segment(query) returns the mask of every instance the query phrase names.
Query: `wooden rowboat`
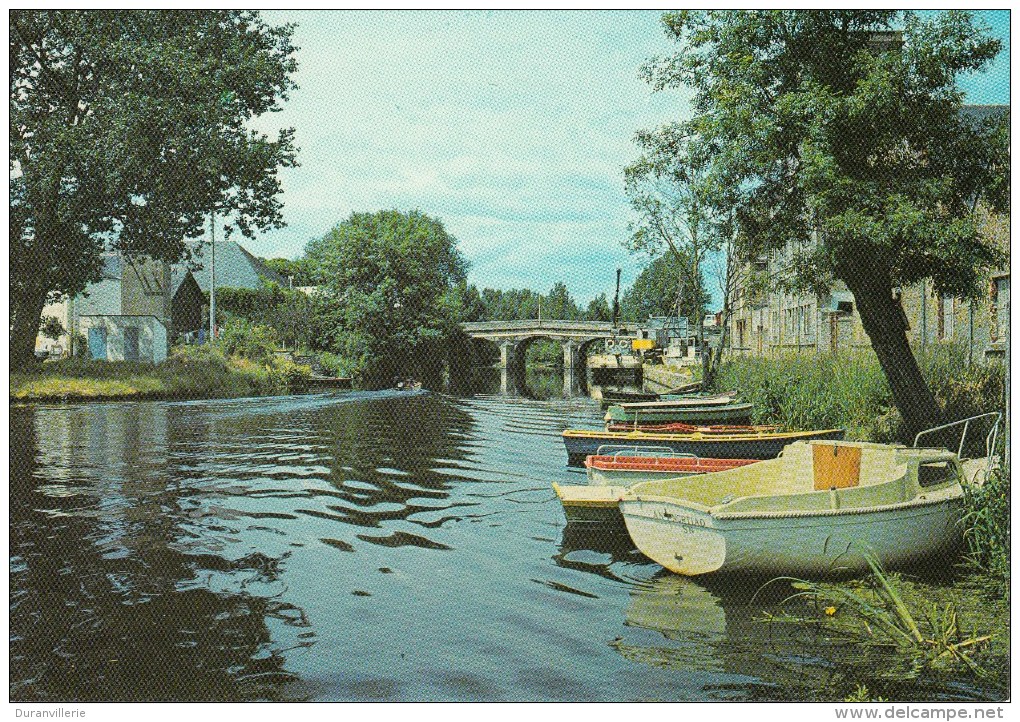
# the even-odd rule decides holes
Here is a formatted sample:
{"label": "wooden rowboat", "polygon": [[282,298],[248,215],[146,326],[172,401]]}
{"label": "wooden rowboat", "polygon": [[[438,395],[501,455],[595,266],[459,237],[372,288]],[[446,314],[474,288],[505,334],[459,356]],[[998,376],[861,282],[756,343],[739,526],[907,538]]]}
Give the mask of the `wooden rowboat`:
{"label": "wooden rowboat", "polygon": [[598,486],[627,486],[634,483],[659,478],[671,478],[703,474],[727,470],[756,463],[758,459],[729,459],[703,458],[692,456],[650,456],[632,455],[634,452],[624,452],[628,455],[618,454],[589,455],[584,461],[589,485]]}
{"label": "wooden rowboat", "polygon": [[568,457],[568,464],[581,465],[586,456],[598,453],[599,448],[605,445],[612,445],[645,448],[649,447],[664,448],[674,453],[689,454],[704,458],[745,459],[771,459],[776,457],[786,445],[800,440],[821,439],[842,439],[845,433],[842,429],[784,432],[765,431],[759,432],[730,434],[726,433],[708,434],[699,432],[687,433],[612,432],[608,431],[568,429],[562,433]]}
{"label": "wooden rowboat", "polygon": [[606,424],[606,431],[628,432],[633,431],[642,431],[652,433],[692,433],[699,432],[709,434],[727,433],[731,434],[746,433],[756,433],[766,431],[778,431],[782,428],[777,425],[748,425],[720,424],[700,425],[676,422],[664,423],[638,423],[610,422]]}
{"label": "wooden rowboat", "polygon": [[862,442],[813,441],[790,444],[779,458],[698,478],[690,477],[639,483],[623,493],[619,505],[630,536],[640,551],[673,572],[686,575],[732,572],[766,576],[821,576],[867,572],[869,555],[888,569],[901,568],[929,557],[948,555],[962,542],[963,488],[964,469],[957,455],[944,449],[918,449]]}

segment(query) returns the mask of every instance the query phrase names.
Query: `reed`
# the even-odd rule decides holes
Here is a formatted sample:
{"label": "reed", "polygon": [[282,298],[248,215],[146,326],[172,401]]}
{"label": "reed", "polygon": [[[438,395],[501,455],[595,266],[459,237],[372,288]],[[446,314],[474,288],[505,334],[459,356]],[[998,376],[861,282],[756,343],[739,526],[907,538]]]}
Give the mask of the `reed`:
{"label": "reed", "polygon": [[887,649],[906,659],[909,677],[926,670],[965,667],[977,676],[987,679],[991,675],[975,659],[975,654],[991,641],[994,635],[965,630],[955,601],[907,600],[905,580],[897,574],[888,574],[874,557],[865,555],[872,573],[860,582],[836,584],[786,578],[777,581],[789,582],[798,591],[785,600],[784,604],[798,600],[807,600],[816,613],[810,621],[827,625],[830,637],[839,636],[848,637],[854,644]]}
{"label": "reed", "polygon": [[992,471],[986,483],[979,487],[969,487],[965,488],[968,511],[965,517],[967,552],[967,562],[970,567],[981,574],[985,580],[984,591],[1008,600],[1010,587],[1010,548],[1011,542],[1010,521],[1011,515],[1010,492],[1010,467],[999,467]]}

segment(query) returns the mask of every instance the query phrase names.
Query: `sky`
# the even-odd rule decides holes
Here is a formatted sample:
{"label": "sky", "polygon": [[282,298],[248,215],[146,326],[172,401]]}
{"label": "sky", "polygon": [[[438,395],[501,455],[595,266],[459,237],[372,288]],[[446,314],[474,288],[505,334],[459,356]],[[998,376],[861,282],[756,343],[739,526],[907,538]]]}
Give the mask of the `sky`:
{"label": "sky", "polygon": [[[630,285],[648,259],[624,248],[632,215],[623,188],[622,169],[637,157],[634,133],[689,116],[688,90],[653,91],[638,75],[642,62],[676,50],[659,23],[660,11],[262,11],[269,23],[296,23],[297,88],[279,112],[255,120],[254,127],[265,132],[294,126],[300,167],[281,170],[285,227],[241,243],[258,256],[297,258],[308,241],[320,237],[355,212],[417,209],[441,220],[470,264],[468,280],[479,288],[529,288],[546,294],[556,281],[564,282],[575,300],[584,305],[599,292],[613,297],[616,267],[623,268],[622,287]],[[1009,103],[1009,11],[977,13],[1005,45],[989,71],[961,81],[971,103]]]}

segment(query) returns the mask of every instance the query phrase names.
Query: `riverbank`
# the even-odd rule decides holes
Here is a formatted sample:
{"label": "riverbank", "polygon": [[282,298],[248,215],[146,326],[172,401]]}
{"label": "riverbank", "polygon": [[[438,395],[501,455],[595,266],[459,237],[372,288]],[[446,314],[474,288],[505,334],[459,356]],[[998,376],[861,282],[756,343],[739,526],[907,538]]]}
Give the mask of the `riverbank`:
{"label": "riverbank", "polygon": [[310,375],[310,369],[284,360],[272,359],[264,363],[226,355],[218,350],[204,347],[185,347],[174,351],[173,355],[162,364],[131,362],[103,362],[75,359],[44,363],[23,370],[12,370],[9,380],[11,402],[86,401],[228,398],[290,394],[292,388]]}

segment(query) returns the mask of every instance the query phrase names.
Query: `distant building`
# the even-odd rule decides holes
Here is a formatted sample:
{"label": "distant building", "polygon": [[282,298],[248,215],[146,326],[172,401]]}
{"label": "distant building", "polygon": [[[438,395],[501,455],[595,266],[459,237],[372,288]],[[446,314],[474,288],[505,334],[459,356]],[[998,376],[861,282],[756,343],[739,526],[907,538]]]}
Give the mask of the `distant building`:
{"label": "distant building", "polygon": [[[211,255],[208,242],[195,241],[196,259],[191,263],[169,264],[113,252],[104,254],[101,280],[88,286],[84,292],[73,299],[62,299],[43,308],[43,316],[54,316],[66,331],[56,340],[38,335],[36,341],[36,356],[70,356],[72,346],[70,333],[73,329],[78,337],[93,338],[87,347],[89,354],[94,347],[106,349],[97,358],[115,360],[134,359],[136,346],[139,360],[160,361],[166,357],[168,347],[173,339],[188,336],[194,338],[199,330],[208,327],[208,294],[211,278]],[[257,288],[267,283],[289,286],[289,280],[274,271],[234,241],[216,242],[216,287]],[[75,355],[85,355],[87,348],[75,348]],[[136,330],[139,342],[134,341]]]}
{"label": "distant building", "polygon": [[36,338],[37,355],[68,356],[72,349],[71,335],[85,339],[86,346],[73,349],[76,355],[87,355],[94,359],[116,361],[122,360],[160,362],[166,358],[168,331],[172,316],[171,299],[167,293],[170,276],[169,267],[165,263],[117,253],[108,253],[103,256],[103,267],[100,281],[89,285],[84,293],[72,299],[64,299],[43,308],[43,315],[56,317],[65,331],[56,341],[40,336]]}

